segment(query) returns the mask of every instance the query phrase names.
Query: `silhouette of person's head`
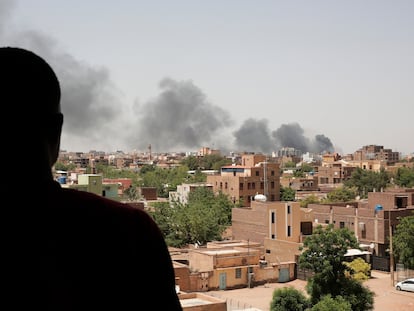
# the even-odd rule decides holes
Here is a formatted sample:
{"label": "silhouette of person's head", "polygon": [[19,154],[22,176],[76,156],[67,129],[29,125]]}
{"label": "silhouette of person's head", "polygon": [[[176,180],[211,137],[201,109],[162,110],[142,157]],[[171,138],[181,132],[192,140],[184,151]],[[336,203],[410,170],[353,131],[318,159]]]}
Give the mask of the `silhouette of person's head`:
{"label": "silhouette of person's head", "polygon": [[1,77],[0,90],[0,98],[2,98],[3,120],[1,127],[9,148],[16,152],[26,148],[36,157],[37,167],[46,173],[56,161],[58,156],[63,118],[60,108],[60,101],[61,93],[59,80],[51,66],[40,56],[26,49],[6,46],[8,47],[0,47],[0,73]]}

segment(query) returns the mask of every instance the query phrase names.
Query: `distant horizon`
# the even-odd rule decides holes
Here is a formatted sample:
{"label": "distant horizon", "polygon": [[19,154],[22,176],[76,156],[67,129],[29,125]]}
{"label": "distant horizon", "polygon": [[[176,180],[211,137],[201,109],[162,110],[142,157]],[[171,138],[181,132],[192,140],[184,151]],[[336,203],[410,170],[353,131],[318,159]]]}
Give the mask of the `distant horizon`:
{"label": "distant horizon", "polygon": [[87,150],[90,146],[98,150],[143,150],[151,143],[154,150],[191,150],[207,145],[218,149],[249,150],[266,153],[287,145],[308,152],[327,150],[347,155],[369,142],[405,155],[414,153],[414,143],[410,135],[414,134],[414,56],[414,1],[398,0],[298,1],[239,1],[235,0],[195,2],[184,0],[125,1],[119,2],[42,0],[41,5],[31,0],[3,0],[0,4],[0,41],[5,45],[29,48],[45,58],[55,69],[62,86],[62,110],[65,116],[61,147],[70,150]]}
{"label": "distant horizon", "polygon": [[[193,153],[197,153],[201,148],[205,147],[209,148],[213,150],[219,150],[222,155],[227,155],[231,153],[241,154],[242,153],[249,153],[270,155],[279,151],[277,150],[273,151],[269,153],[260,152],[256,151],[250,151],[246,150],[240,151],[233,150],[231,151],[227,151],[223,154],[222,150],[218,149],[214,149],[210,147],[206,146],[202,146],[196,150],[178,151],[179,150],[173,151],[157,151],[151,150],[152,155],[153,154],[176,153],[182,153],[186,154]],[[80,151],[82,150],[75,151],[66,149],[61,147],[59,152],[76,153],[88,153],[95,152],[100,153],[102,152],[106,154],[111,153],[124,152],[122,153],[128,154],[136,152],[139,153],[148,153],[148,149],[146,150],[139,150],[135,149],[129,150],[118,149],[114,150],[107,150],[93,149],[93,148],[88,151]],[[375,144],[366,144],[355,150],[349,153],[339,153],[334,151],[330,153],[337,153],[341,156],[344,156],[352,154],[366,146],[370,146]],[[406,154],[399,152],[385,146],[381,145],[375,145],[378,146],[383,146],[384,149],[390,149],[394,152],[398,152],[402,158],[409,156],[414,156],[414,152]],[[325,153],[319,153],[320,156]],[[303,155],[307,153],[307,152],[301,154]],[[290,148],[288,147],[281,147],[284,148]]]}

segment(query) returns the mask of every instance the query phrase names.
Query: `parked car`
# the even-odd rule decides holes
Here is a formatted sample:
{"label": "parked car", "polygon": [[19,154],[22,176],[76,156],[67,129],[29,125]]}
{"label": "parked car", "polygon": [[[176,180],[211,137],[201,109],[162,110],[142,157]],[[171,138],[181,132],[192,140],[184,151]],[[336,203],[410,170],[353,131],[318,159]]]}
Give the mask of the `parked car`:
{"label": "parked car", "polygon": [[414,278],[410,278],[399,282],[395,285],[395,288],[398,290],[409,291],[414,292]]}

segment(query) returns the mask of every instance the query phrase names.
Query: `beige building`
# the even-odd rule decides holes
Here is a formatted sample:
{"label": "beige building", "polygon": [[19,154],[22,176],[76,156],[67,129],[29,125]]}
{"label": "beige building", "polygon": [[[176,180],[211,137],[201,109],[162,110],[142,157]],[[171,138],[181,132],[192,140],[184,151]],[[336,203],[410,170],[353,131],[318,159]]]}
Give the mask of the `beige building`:
{"label": "beige building", "polygon": [[264,260],[271,265],[279,265],[285,263],[295,262],[299,254],[300,256],[299,248],[302,244],[304,237],[313,233],[313,214],[311,209],[301,208],[299,202],[262,202],[254,201],[250,208],[234,208],[232,211],[232,229],[234,238],[248,240],[264,245]]}
{"label": "beige building", "polygon": [[210,189],[213,190],[213,186],[211,184],[207,183],[193,183],[189,184],[187,183],[183,183],[185,184],[177,185],[177,190],[175,191],[170,191],[169,194],[169,201],[172,202],[174,201],[179,203],[186,204],[188,203],[188,198],[190,193],[199,187],[205,187]]}
{"label": "beige building", "polygon": [[265,195],[268,201],[278,201],[280,197],[280,179],[279,164],[268,161],[265,155],[257,154],[248,154],[242,156],[241,165],[235,165],[223,166],[219,174],[211,175],[207,176],[207,183],[212,184],[214,193],[222,192],[228,195],[234,203],[241,203],[242,206],[249,206],[254,199],[255,195],[260,194]]}
{"label": "beige building", "polygon": [[[184,311],[227,311],[227,300],[215,297],[202,293],[195,292],[193,293],[179,293],[179,297],[181,305]],[[163,299],[161,297],[157,299]]]}
{"label": "beige building", "polygon": [[389,270],[389,241],[390,235],[394,232],[400,217],[410,216],[414,211],[414,189],[387,189],[386,191],[380,192],[369,192],[367,200],[360,202],[325,204],[309,204],[308,208],[313,210],[315,224],[333,224],[335,228],[347,228],[354,232],[361,246],[368,249],[372,252],[373,256],[372,268],[379,270]]}

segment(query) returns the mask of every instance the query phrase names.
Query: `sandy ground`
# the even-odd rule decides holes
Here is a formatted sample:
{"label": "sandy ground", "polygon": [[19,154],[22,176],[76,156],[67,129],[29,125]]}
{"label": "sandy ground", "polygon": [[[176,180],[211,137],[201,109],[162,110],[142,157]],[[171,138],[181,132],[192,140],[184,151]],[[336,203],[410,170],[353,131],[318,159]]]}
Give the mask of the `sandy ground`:
{"label": "sandy ground", "polygon": [[[272,298],[273,291],[277,288],[291,286],[302,291],[306,292],[305,287],[307,281],[299,280],[294,280],[286,283],[272,283],[252,288],[247,288],[231,290],[210,291],[206,293],[213,296],[222,298],[227,300],[228,310],[234,310],[269,311],[270,302]],[[414,292],[407,292],[397,291],[391,284],[390,274],[376,271],[372,271],[372,278],[363,283],[375,293],[374,300],[374,311],[414,311]]]}

